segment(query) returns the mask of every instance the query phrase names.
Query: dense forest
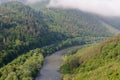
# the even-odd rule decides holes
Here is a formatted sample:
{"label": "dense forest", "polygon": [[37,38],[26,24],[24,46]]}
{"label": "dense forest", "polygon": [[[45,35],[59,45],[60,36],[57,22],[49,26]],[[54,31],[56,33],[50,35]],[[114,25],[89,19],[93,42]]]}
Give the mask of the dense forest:
{"label": "dense forest", "polygon": [[[29,7],[17,2],[12,3],[11,1],[10,3],[6,3],[1,5],[0,10],[0,19],[1,17],[0,26],[0,39],[1,43],[0,48],[1,52],[2,56],[1,54],[0,66],[7,63],[12,60],[20,54],[21,54],[35,48],[40,47],[47,45],[53,44],[53,42],[58,42],[62,40],[66,39],[66,36],[63,34],[52,32],[51,33],[48,27],[42,19],[42,18],[40,14]],[[9,60],[7,60],[8,58],[9,56]],[[20,10],[21,12],[21,13],[19,12]],[[4,55],[2,54],[3,52],[4,54]],[[14,58],[13,56],[14,54]],[[54,37],[55,36],[57,37]]]}
{"label": "dense forest", "polygon": [[36,75],[36,71],[42,66],[43,58],[42,54],[40,49],[35,49],[37,50],[32,50],[29,52],[28,52],[25,54],[17,58],[13,61],[7,65],[0,69],[0,80],[32,80],[35,75]]}
{"label": "dense forest", "polygon": [[[77,36],[81,36],[79,35],[80,31],[81,33],[83,32],[84,34],[82,35],[86,36],[91,35],[102,36],[106,36],[110,35],[109,31],[113,33],[113,34],[117,34],[120,33],[119,30],[119,25],[120,17],[107,17],[91,13],[81,11],[77,9],[68,9],[49,7],[45,7],[49,2],[49,0],[44,0],[40,3],[35,3],[31,5],[30,6],[38,11],[40,11],[43,15],[46,22],[47,20],[47,24],[51,25],[53,28],[53,26],[55,27],[59,27],[64,33],[65,35],[65,31],[69,32],[69,33],[73,32],[70,30],[73,29],[75,31],[74,34],[77,33],[75,34],[79,33],[78,34]],[[91,31],[93,31],[96,33],[91,33]],[[59,23],[59,26],[58,25]],[[72,27],[73,26],[75,27]],[[79,32],[76,32],[77,31]],[[100,32],[101,31],[103,32]]]}
{"label": "dense forest", "polygon": [[[15,1],[11,2],[8,2],[0,4],[0,80],[33,80],[38,71],[41,67],[45,56],[49,55],[54,52],[61,49],[71,46],[78,45],[82,45],[87,44],[96,43],[109,37],[115,34],[114,31],[109,30],[111,27],[116,30],[117,27],[111,24],[108,23],[111,23],[107,21],[107,19],[100,18],[96,15],[80,11],[81,10],[70,9],[66,9],[46,8],[45,6],[46,2],[45,1],[43,5],[37,6],[33,5],[29,6],[22,3],[20,2]],[[74,72],[74,71],[67,72],[63,70],[65,69],[63,68],[67,68],[63,66],[62,71],[68,74]],[[75,68],[79,67],[78,63],[76,67],[75,65]]]}
{"label": "dense forest", "polygon": [[[56,16],[61,16],[58,14],[57,13],[55,18],[54,16],[52,21],[52,13],[46,12],[50,14],[44,14],[46,10],[42,10],[41,12],[38,12],[28,6],[25,5],[19,2],[9,2],[0,5],[0,21],[0,39],[1,43],[0,48],[1,52],[0,52],[2,55],[1,54],[0,66],[4,66],[3,65],[8,63],[18,56],[22,54],[23,53],[35,48],[53,44],[57,43],[63,40],[78,38],[79,43],[85,43],[85,41],[81,39],[85,39],[88,38],[88,41],[93,38],[94,39],[100,39],[101,36],[102,38],[110,36],[110,33],[103,27],[104,28],[100,28],[96,26],[95,26],[96,20],[93,20],[94,24],[92,25],[91,20],[86,21],[88,22],[82,20],[81,23],[77,22],[80,20],[76,20],[77,24],[73,24],[74,22],[71,25],[70,23],[74,20],[74,16],[68,15],[66,19],[62,18],[65,20],[63,24],[64,25],[61,25],[63,20]],[[82,18],[87,20],[87,17],[84,18]],[[63,17],[66,17],[64,16],[65,12],[64,14],[63,12]],[[78,14],[76,12],[76,18]],[[89,28],[92,26],[93,26],[94,30],[93,28]],[[100,35],[98,32],[101,32],[101,33]],[[80,27],[79,23],[80,24],[82,25]],[[104,32],[106,35],[103,35]],[[72,15],[75,13],[71,13]],[[56,20],[53,19],[57,18],[56,19]],[[91,24],[91,26],[88,25]],[[86,28],[83,27],[87,26],[86,27]],[[44,13],[42,12],[43,11],[44,11]],[[62,11],[61,14],[62,16]],[[72,10],[71,12],[73,12]],[[97,23],[96,25],[98,25]],[[106,30],[106,32],[104,31]],[[103,31],[103,33],[102,32],[101,31]],[[20,11],[22,12],[19,12]],[[66,13],[67,14],[67,11]],[[49,16],[50,15],[50,18]],[[82,40],[79,40],[80,39]]]}

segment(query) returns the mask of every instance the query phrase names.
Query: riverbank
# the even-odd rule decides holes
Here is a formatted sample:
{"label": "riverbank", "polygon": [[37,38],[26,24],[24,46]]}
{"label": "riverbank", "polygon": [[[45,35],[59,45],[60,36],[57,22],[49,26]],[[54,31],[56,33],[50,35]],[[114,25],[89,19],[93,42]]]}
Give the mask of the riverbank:
{"label": "riverbank", "polygon": [[63,61],[62,59],[62,55],[68,52],[69,51],[76,50],[74,49],[78,49],[82,46],[76,46],[72,47],[58,51],[49,56],[48,56],[44,59],[44,63],[43,66],[38,74],[38,75],[35,80],[61,80],[61,75],[59,71],[59,69]]}

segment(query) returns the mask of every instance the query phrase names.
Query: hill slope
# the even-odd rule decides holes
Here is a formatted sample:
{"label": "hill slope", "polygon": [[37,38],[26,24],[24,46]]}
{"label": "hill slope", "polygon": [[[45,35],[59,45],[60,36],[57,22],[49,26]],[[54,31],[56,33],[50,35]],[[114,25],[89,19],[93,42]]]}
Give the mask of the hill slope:
{"label": "hill slope", "polygon": [[68,9],[52,8],[42,8],[38,10],[42,13],[42,14],[44,18],[44,19],[51,29],[55,32],[57,31],[58,32],[63,33],[69,36],[75,37],[78,36],[76,37],[87,36],[98,36],[96,37],[100,36],[98,37],[103,36],[109,36],[111,35],[110,31],[106,28],[106,25],[102,24],[102,22],[95,16],[88,13],[83,12],[79,10]]}
{"label": "hill slope", "polygon": [[[49,8],[41,7],[39,11],[40,12],[36,11],[30,7],[23,4],[19,2],[10,2],[6,3],[0,4],[0,76],[3,80],[7,78],[8,79],[15,79],[22,79],[26,77],[28,78],[26,79],[33,79],[37,71],[41,66],[43,60],[42,56],[44,55],[44,56],[53,52],[64,47],[67,47],[72,45],[76,45],[89,43],[93,43],[100,40],[110,36],[112,35],[110,31],[106,28],[106,25],[102,24],[102,22],[93,15],[76,10],[66,9],[68,10]],[[24,74],[22,74],[22,73],[27,66],[28,71]],[[35,52],[31,51],[28,50],[32,50],[39,47],[40,48],[42,49],[39,51],[39,49],[35,50]],[[31,59],[33,59],[33,61],[31,64]],[[22,71],[21,69],[20,65],[21,67],[22,65]],[[35,68],[37,65],[37,69]],[[36,64],[41,63],[38,65]],[[41,58],[38,57],[41,56]],[[49,47],[50,44],[50,49]],[[40,47],[45,47],[43,48]]]}
{"label": "hill slope", "polygon": [[62,67],[61,68],[62,73],[63,71],[64,77],[63,75],[63,80],[89,80],[87,79],[92,80],[119,80],[120,78],[120,66],[119,68],[120,64],[119,65],[120,61],[120,35],[119,35],[117,36],[116,36],[112,38],[106,40],[96,45],[94,45],[81,49],[78,51],[77,52],[77,53],[73,55],[68,57],[65,61]]}
{"label": "hill slope", "polygon": [[[75,32],[73,33],[79,34],[79,32],[83,32],[83,36],[84,35],[86,36],[87,34],[92,35],[98,35],[98,34],[103,36],[104,35],[105,37],[105,34],[103,33],[110,32],[114,34],[116,34],[120,33],[120,32],[116,26],[114,25],[118,25],[119,20],[117,19],[112,20],[108,17],[109,18],[102,16],[102,17],[99,15],[94,14],[86,12],[81,11],[77,9],[67,9],[59,8],[47,7],[48,3],[49,5],[49,0],[43,0],[45,1],[41,2],[30,5],[31,7],[41,12],[42,13],[43,13],[45,20],[48,20],[46,21],[50,23],[48,24],[55,27],[58,26],[59,28],[60,29],[64,27],[66,28],[62,29],[62,31],[68,31],[68,33],[72,33],[71,32],[68,28],[73,29],[71,30],[76,30],[76,28],[78,32],[73,31]],[[91,31],[94,31],[92,34]],[[107,22],[109,19],[109,23]],[[84,34],[85,31],[86,35]],[[75,26],[73,27],[70,26]],[[108,35],[107,33],[106,35]],[[103,32],[100,32],[101,31]]]}
{"label": "hill slope", "polygon": [[[70,10],[52,9],[42,8],[41,7],[40,12],[36,11],[30,7],[23,4],[15,1],[16,2],[10,2],[1,4],[0,7],[0,44],[1,42],[0,49],[0,54],[5,54],[1,56],[0,57],[0,66],[3,66],[3,64],[7,64],[8,63],[15,58],[23,53],[35,48],[58,43],[59,42],[65,40],[69,41],[73,40],[74,42],[73,44],[84,44],[84,43],[102,39],[105,37],[111,36],[111,34],[104,25],[102,25],[100,21],[95,18],[93,16],[86,13],[81,12],[77,10]],[[75,43],[75,40],[76,41],[78,42]]]}
{"label": "hill slope", "polygon": [[16,57],[25,52],[35,48],[44,46],[52,44],[60,41],[66,39],[66,37],[65,35],[58,32],[52,32],[50,31],[48,26],[44,21],[42,17],[39,12],[37,12],[28,6],[25,5],[19,2],[9,2],[0,5],[0,56],[0,66],[3,66],[1,65],[6,64],[12,60]]}
{"label": "hill slope", "polygon": [[120,20],[120,17],[100,17],[103,21],[112,26],[115,27],[115,28],[120,30],[120,22],[119,24]]}

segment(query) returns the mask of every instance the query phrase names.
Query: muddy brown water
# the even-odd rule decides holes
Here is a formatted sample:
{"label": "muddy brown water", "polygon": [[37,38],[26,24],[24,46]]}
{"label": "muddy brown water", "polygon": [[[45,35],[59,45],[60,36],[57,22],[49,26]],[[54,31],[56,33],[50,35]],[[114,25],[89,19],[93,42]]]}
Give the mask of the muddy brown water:
{"label": "muddy brown water", "polygon": [[72,50],[80,48],[80,46],[76,46],[72,47],[58,51],[49,56],[48,56],[45,58],[43,66],[40,71],[35,80],[61,80],[61,75],[59,71],[59,69],[63,61],[62,59],[62,55],[68,52],[68,51],[72,51]]}

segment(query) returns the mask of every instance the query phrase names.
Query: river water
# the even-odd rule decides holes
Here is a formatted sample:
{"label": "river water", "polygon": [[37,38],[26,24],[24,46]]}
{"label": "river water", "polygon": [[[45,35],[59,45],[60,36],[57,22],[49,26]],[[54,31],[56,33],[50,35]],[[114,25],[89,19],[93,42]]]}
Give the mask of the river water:
{"label": "river water", "polygon": [[43,66],[40,71],[38,75],[35,80],[61,80],[61,75],[59,71],[59,69],[63,61],[62,59],[62,55],[69,51],[71,51],[80,47],[81,46],[74,46],[76,47],[72,47],[62,50],[58,51],[49,56],[48,56],[45,58]]}

